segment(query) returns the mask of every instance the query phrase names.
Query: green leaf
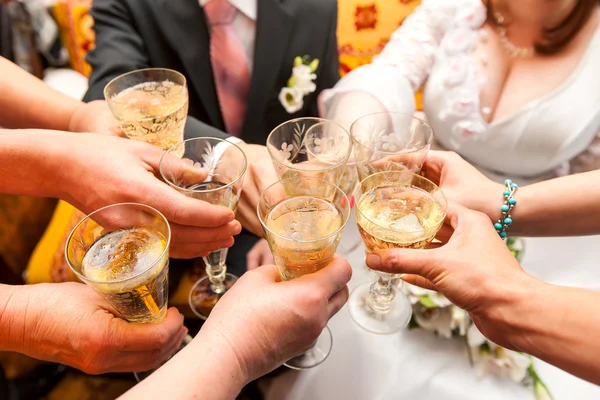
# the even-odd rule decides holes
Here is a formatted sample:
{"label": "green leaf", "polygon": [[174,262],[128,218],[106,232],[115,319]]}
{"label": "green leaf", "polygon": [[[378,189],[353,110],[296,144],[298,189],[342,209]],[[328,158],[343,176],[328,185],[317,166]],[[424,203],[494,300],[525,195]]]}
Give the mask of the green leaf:
{"label": "green leaf", "polygon": [[318,69],[319,65],[319,61],[318,59],[314,59],[309,65],[311,72],[313,72],[313,73]]}
{"label": "green leaf", "polygon": [[424,306],[428,308],[436,308],[438,307],[427,295],[423,295],[418,297],[420,303]]}

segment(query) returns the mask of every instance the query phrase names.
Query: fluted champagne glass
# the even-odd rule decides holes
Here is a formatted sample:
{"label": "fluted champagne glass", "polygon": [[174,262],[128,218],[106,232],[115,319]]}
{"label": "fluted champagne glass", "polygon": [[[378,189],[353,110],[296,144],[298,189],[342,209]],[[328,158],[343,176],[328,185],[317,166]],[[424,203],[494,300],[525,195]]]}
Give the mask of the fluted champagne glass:
{"label": "fluted champagne glass", "polygon": [[[441,190],[432,182],[407,170],[380,172],[372,175],[361,181],[358,188],[359,198],[356,205],[356,217],[358,228],[366,248],[367,254],[374,251],[393,248],[423,249],[432,241],[444,222],[447,206],[446,200]],[[401,292],[397,293],[396,287],[401,275],[377,272],[378,280],[374,283],[367,283],[357,287],[352,293],[349,300],[350,315],[357,324],[370,332],[382,334],[391,334],[407,326],[412,315],[412,306],[407,297]]]}
{"label": "fluted champagne glass", "polygon": [[[160,164],[160,171],[163,178],[168,184],[187,196],[213,204],[227,207],[235,211],[239,200],[247,167],[246,155],[240,147],[224,139],[205,137],[191,139],[186,140],[174,146],[163,155]],[[202,257],[205,263],[207,276],[197,281],[190,291],[189,300],[192,311],[201,319],[206,319],[216,303],[236,281],[237,277],[227,272],[226,261],[227,249],[221,249],[210,253],[207,257]],[[189,169],[181,168],[181,164],[205,169],[208,174],[204,181],[198,182],[198,174],[180,173]]]}
{"label": "fluted champagne glass", "polygon": [[414,173],[419,173],[433,140],[433,130],[425,121],[408,114],[393,112],[381,112],[366,115],[356,120],[351,126],[350,131],[354,144],[354,156],[356,164],[359,182],[371,175],[381,171],[408,170]]}
{"label": "fluted champagne glass", "polygon": [[[331,263],[350,213],[349,199],[340,188],[328,181],[311,177],[296,176],[277,182],[265,190],[258,201],[257,212],[276,264],[283,280],[291,280],[318,271]],[[294,369],[305,369],[314,367],[322,363],[329,355],[332,345],[332,336],[330,330],[326,327],[309,351],[304,354],[287,361],[284,365]]]}
{"label": "fluted champagne glass", "polygon": [[295,177],[309,177],[322,179],[337,185],[343,177],[347,162],[352,150],[352,140],[347,130],[337,123],[328,120],[317,118],[300,118],[285,122],[274,129],[267,138],[267,147],[278,177],[283,180]]}
{"label": "fluted champagne glass", "polygon": [[186,79],[181,73],[173,70],[161,68],[150,68],[132,71],[116,77],[105,86],[104,95],[110,110],[119,123],[125,135],[131,139],[147,142],[160,148],[166,150],[183,141],[185,124],[188,113],[189,100]]}

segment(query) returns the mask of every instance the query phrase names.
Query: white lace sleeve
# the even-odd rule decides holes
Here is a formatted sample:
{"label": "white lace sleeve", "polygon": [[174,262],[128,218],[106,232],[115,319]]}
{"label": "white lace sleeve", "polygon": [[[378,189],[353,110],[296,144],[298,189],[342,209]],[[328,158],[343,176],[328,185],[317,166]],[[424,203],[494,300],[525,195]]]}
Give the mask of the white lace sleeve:
{"label": "white lace sleeve", "polygon": [[319,99],[321,114],[328,118],[355,119],[356,116],[339,116],[347,107],[337,107],[344,96],[350,92],[364,92],[362,99],[369,104],[369,108],[380,108],[380,110],[415,112],[414,92],[419,89],[426,79],[434,63],[436,52],[448,27],[455,23],[465,24],[480,27],[486,16],[485,8],[480,0],[423,0],[422,4],[415,9],[405,20],[400,28],[393,33],[388,43],[380,55],[374,58],[372,63],[358,68],[347,75],[332,89],[323,91]]}

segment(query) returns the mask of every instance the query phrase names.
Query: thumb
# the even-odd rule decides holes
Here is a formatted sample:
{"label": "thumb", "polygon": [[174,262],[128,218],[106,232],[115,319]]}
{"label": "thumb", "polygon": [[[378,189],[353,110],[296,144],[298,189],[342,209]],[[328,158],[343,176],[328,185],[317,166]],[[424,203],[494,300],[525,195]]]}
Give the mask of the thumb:
{"label": "thumb", "polygon": [[397,248],[395,249],[388,249],[370,253],[366,258],[366,262],[369,268],[380,271],[389,273],[418,275],[426,278],[433,281],[441,272],[437,266],[438,262],[437,252],[444,249],[434,249],[430,250],[420,249],[411,249]]}

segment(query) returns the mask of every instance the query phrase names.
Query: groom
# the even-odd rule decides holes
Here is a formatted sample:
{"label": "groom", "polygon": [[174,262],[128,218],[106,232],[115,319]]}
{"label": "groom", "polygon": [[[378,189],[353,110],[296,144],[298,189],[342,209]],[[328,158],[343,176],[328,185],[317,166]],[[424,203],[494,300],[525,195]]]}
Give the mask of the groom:
{"label": "groom", "polygon": [[[136,69],[158,67],[175,69],[187,77],[190,99],[189,116],[186,126],[186,137],[209,136],[226,137],[225,132],[248,143],[264,145],[272,128],[290,119],[318,115],[316,98],[322,90],[333,86],[339,78],[339,67],[336,36],[337,18],[337,0],[95,0],[91,12],[95,22],[96,45],[87,58],[93,69],[89,82],[89,89],[84,100],[89,101],[103,98],[103,89],[108,82],[119,75]],[[280,91],[287,85],[296,57],[306,56],[320,61],[315,80],[316,89],[303,98],[303,105],[298,111],[288,112],[279,99]],[[237,238],[227,258],[229,270],[239,276],[246,270],[246,255],[259,238],[244,230]],[[246,150],[251,159],[269,158],[265,148],[255,146],[251,151]]]}

